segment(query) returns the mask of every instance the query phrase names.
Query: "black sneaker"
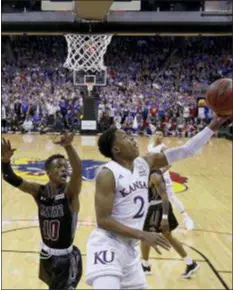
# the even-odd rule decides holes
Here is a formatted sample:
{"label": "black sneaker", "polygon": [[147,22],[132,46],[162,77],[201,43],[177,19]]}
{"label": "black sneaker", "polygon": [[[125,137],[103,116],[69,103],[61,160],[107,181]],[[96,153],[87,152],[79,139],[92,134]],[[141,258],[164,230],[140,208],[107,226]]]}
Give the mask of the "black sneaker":
{"label": "black sneaker", "polygon": [[151,270],[151,266],[147,266],[143,265],[143,264],[142,262],[142,267],[145,274],[146,275],[151,275],[152,274]]}
{"label": "black sneaker", "polygon": [[185,274],[184,272],[182,275],[182,277],[185,278],[190,278],[192,275],[193,274],[201,267],[194,261],[193,262],[191,265],[187,265],[186,268]]}

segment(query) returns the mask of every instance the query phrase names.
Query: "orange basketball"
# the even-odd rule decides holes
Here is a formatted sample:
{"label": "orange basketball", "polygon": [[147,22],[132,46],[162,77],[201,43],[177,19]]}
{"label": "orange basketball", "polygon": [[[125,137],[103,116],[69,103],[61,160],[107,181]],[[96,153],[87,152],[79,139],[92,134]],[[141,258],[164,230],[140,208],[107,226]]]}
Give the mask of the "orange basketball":
{"label": "orange basketball", "polygon": [[232,85],[232,79],[223,78],[218,80],[211,84],[206,93],[206,102],[208,106],[209,107],[219,116],[232,116],[233,112],[233,106]]}

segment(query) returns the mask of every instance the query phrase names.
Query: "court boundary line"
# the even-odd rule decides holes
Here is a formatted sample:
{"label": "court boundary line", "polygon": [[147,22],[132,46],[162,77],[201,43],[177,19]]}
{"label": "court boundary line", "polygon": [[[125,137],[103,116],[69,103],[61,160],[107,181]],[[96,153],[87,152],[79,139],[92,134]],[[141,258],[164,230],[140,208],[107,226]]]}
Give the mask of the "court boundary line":
{"label": "court boundary line", "polygon": [[[195,228],[197,229],[193,229],[192,232],[205,232],[218,234],[223,235],[227,235],[232,236],[232,233],[228,232],[214,231],[213,230],[201,229]],[[38,219],[8,219],[6,220],[2,219],[2,223],[7,222],[38,222]],[[79,220],[78,225],[78,227],[76,231],[78,231],[78,228],[82,226],[96,226],[96,223],[94,221],[88,222],[85,220]],[[2,233],[10,232],[11,230],[3,230]],[[178,229],[185,229],[185,227],[178,227]],[[12,229],[13,232],[15,230],[13,229]]]}
{"label": "court boundary line", "polygon": [[[35,251],[19,250],[9,250],[3,249],[2,252],[5,253],[9,253],[26,254],[35,254],[39,255],[40,253],[39,251]],[[179,258],[166,258],[154,257],[149,258],[152,260],[167,261],[182,261],[183,263],[183,259]],[[197,259],[196,261],[198,262],[205,263],[207,262],[203,259]],[[82,253],[81,252],[81,256],[86,257],[87,255],[88,254]]]}
{"label": "court boundary line", "polygon": [[188,247],[196,252],[202,257],[203,257],[203,258],[209,266],[210,268],[216,276],[220,282],[226,290],[231,290],[226,283],[219,273],[214,266],[210,261],[202,252],[191,246],[186,244],[187,243],[181,243],[184,245],[187,247]]}
{"label": "court boundary line", "polygon": [[[223,273],[233,273],[230,271],[217,271],[210,261],[209,261],[207,257],[200,252],[194,248],[185,244],[183,245],[185,245],[190,248],[191,248],[202,256],[203,256],[203,259],[197,259],[194,261],[201,263],[207,263],[210,268],[219,280],[226,290],[230,290],[230,289],[222,278],[218,273],[222,272]],[[39,255],[40,253],[39,251],[17,250],[4,250],[3,248],[2,253],[7,253],[26,254],[34,254]],[[182,261],[183,263],[183,259],[179,258],[164,258],[154,257],[150,257],[150,260],[167,261]],[[84,253],[81,253],[82,258],[88,256]]]}
{"label": "court boundary line", "polygon": [[[200,255],[209,266],[219,281],[226,290],[230,290],[230,289],[224,280],[214,266],[210,261],[202,252],[191,246],[185,243],[181,243],[185,246],[191,249]],[[33,228],[39,228],[39,225],[35,225],[33,226],[29,226],[17,228],[12,229],[1,232],[4,234],[16,231],[25,230]],[[26,251],[8,250],[2,250],[2,252],[7,252],[24,253],[28,251]],[[40,252],[32,251],[29,253],[38,253]],[[162,259],[164,258],[153,258],[156,260]],[[85,255],[87,254],[82,254]]]}

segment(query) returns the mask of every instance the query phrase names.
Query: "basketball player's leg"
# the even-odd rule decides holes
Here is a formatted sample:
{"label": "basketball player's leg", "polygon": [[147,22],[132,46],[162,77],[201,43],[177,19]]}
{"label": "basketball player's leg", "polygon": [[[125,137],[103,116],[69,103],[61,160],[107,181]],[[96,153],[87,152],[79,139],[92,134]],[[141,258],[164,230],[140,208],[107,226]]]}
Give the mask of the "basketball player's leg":
{"label": "basketball player's leg", "polygon": [[52,260],[51,271],[52,269],[49,285],[49,289],[52,290],[61,290],[76,289],[77,286],[81,278],[82,274],[82,263],[81,254],[78,248],[74,246],[74,248],[72,252],[71,253],[64,256],[54,256],[53,255]]}
{"label": "basketball player's leg", "polygon": [[170,204],[168,217],[169,223],[170,232],[162,232],[163,236],[167,239],[175,250],[184,260],[186,264],[187,265],[186,270],[182,275],[183,277],[188,278],[196,271],[199,269],[199,265],[194,261],[192,259],[187,253],[184,248],[180,241],[173,236],[172,231],[177,228],[178,224],[177,220],[173,212],[172,207]]}
{"label": "basketball player's leg", "polygon": [[142,259],[146,261],[150,260],[149,259],[150,250],[150,246],[146,243],[142,241],[141,244],[141,249]]}
{"label": "basketball player's leg", "polygon": [[121,286],[120,278],[116,276],[101,276],[94,279],[93,282],[92,286],[94,290],[104,289],[105,290],[119,290]]}
{"label": "basketball player's leg", "polygon": [[139,246],[133,247],[132,246],[128,248],[127,255],[127,259],[128,263],[125,264],[124,268],[123,277],[121,283],[121,289],[147,289],[147,285],[146,278],[141,265],[140,258],[140,250]]}
{"label": "basketball player's leg", "polygon": [[184,218],[184,220],[186,227],[188,230],[192,230],[194,228],[194,224],[193,221],[185,210],[184,206],[180,199],[178,199],[173,190],[172,185],[166,187],[167,193],[168,196],[171,203],[175,205]]}
{"label": "basketball player's leg", "polygon": [[[141,245],[140,243],[141,248],[142,264],[142,268],[145,274],[146,275],[150,275],[152,274],[151,269],[151,265],[149,261],[150,247],[148,244],[142,241],[141,240]],[[153,215],[152,206],[148,211],[144,224],[143,229],[143,231],[151,231],[151,226],[150,224],[151,220],[151,216]]]}
{"label": "basketball player's leg", "polygon": [[141,250],[142,260],[142,264],[143,270],[146,275],[150,275],[151,273],[151,264],[149,262],[150,246],[146,243],[142,241],[141,244]]}
{"label": "basketball player's leg", "polygon": [[163,233],[164,237],[169,241],[172,246],[181,257],[182,258],[183,258],[186,264],[186,270],[182,275],[182,277],[186,278],[190,278],[192,274],[196,272],[200,267],[187,253],[184,248],[180,241],[173,236],[171,232],[166,232],[168,233]]}
{"label": "basketball player's leg", "polygon": [[52,256],[45,252],[46,251],[41,250],[40,255],[39,272],[39,279],[44,282],[47,286],[50,286],[50,284],[52,276],[52,260],[53,262]]}
{"label": "basketball player's leg", "polygon": [[169,241],[172,246],[176,251],[183,259],[188,256],[188,255],[185,250],[181,243],[172,235],[172,232],[165,232],[167,233],[163,233],[163,236]]}
{"label": "basketball player's leg", "polygon": [[[117,278],[121,281],[122,275],[122,260],[125,258],[122,255],[123,252],[121,244],[116,242],[115,240],[106,235],[103,231],[99,230],[94,230],[90,236],[87,243],[87,249],[86,272],[86,280],[87,284],[91,286],[95,289],[105,289],[106,286],[105,281],[105,277],[112,277]],[[113,284],[116,285],[118,280],[113,279]],[[109,286],[109,289],[116,289],[112,286],[112,287]]]}

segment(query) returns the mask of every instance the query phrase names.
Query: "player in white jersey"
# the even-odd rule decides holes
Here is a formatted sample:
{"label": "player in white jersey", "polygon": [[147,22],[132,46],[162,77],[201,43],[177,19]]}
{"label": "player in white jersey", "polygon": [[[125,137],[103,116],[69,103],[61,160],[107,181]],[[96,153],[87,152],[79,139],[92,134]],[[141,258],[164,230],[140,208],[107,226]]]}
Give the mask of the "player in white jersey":
{"label": "player in white jersey", "polygon": [[[162,169],[163,175],[166,185],[166,192],[168,196],[171,203],[175,205],[184,218],[184,222],[186,226],[187,230],[191,230],[195,227],[193,221],[185,210],[183,203],[178,199],[173,190],[172,181],[168,170],[170,167],[170,165]],[[149,143],[148,148],[148,152],[151,153],[159,153],[163,150],[167,149],[167,147],[163,142],[163,132],[159,130],[158,129],[152,137],[152,139]]]}
{"label": "player in white jersey", "polygon": [[147,287],[145,276],[141,267],[139,247],[137,243],[139,240],[144,242],[151,246],[159,253],[158,245],[168,250],[170,246],[168,242],[158,234],[151,232],[142,231],[143,226],[148,206],[148,183],[150,170],[156,168],[161,168],[180,160],[185,159],[192,156],[200,150],[212,136],[214,132],[228,118],[214,118],[208,127],[189,140],[186,144],[176,148],[168,149],[161,153],[150,154],[144,157],[139,158],[139,151],[136,142],[124,132],[115,128],[110,128],[101,135],[98,142],[100,152],[106,157],[111,158],[112,161],[103,166],[96,179],[95,208],[96,212],[97,228],[90,234],[87,244],[87,253],[86,280],[88,284],[93,286],[94,289],[142,289]]}

